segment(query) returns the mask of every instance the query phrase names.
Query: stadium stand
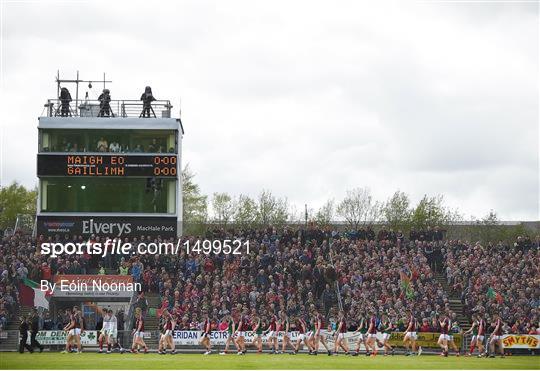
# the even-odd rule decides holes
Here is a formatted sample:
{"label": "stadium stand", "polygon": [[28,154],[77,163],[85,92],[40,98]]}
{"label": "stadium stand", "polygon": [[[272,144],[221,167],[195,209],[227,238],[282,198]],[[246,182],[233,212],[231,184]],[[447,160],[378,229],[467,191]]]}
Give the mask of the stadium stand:
{"label": "stadium stand", "polygon": [[[38,241],[21,232],[2,238],[0,246],[0,326],[4,329],[17,329],[16,318],[30,309],[19,304],[18,283],[26,278],[36,281],[50,279],[55,273],[94,274],[101,269],[102,273],[129,274],[144,285],[145,299],[139,306],[146,306],[147,327],[158,327],[158,321],[148,308],[169,309],[178,319],[177,327],[181,329],[197,328],[204,310],[209,310],[215,329],[223,316],[241,308],[254,309],[264,319],[281,309],[291,315],[303,314],[315,307],[331,321],[336,318],[338,308],[344,308],[353,328],[356,321],[370,311],[385,312],[397,324],[396,331],[403,329],[407,309],[411,309],[428,330],[437,332],[435,316],[447,315],[462,328],[468,327],[472,313],[481,312],[489,319],[495,313],[502,314],[507,330],[518,329],[521,334],[536,331],[539,321],[540,292],[538,274],[540,251],[537,243],[518,241],[511,247],[503,244],[483,246],[462,241],[445,240],[440,234],[415,232],[415,241],[391,232],[374,234],[366,232],[344,233],[314,228],[305,230],[287,227],[281,230],[273,228],[243,231],[212,230],[211,238],[245,238],[251,241],[251,256],[187,254],[182,249],[178,255],[145,255],[126,258],[115,256],[102,262],[85,255],[75,255],[52,259],[37,253]],[[58,329],[66,319],[60,317],[47,320],[47,325]]]}

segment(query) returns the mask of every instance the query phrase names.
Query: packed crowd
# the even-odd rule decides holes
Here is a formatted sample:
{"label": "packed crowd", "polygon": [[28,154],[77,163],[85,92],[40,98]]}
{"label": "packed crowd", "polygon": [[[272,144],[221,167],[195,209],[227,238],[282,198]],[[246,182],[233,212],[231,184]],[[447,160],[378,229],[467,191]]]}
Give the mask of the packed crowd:
{"label": "packed crowd", "polygon": [[[313,234],[314,240],[310,239],[310,233],[299,234],[289,228],[279,234],[274,228],[264,231],[254,231],[241,234],[243,238],[249,239],[251,255],[189,255],[183,250],[178,257],[166,256],[154,257],[144,256],[141,260],[144,267],[143,279],[144,285],[150,290],[159,292],[162,298],[161,309],[169,309],[178,319],[178,327],[190,327],[202,319],[202,311],[208,311],[215,324],[226,315],[237,309],[256,310],[261,317],[267,318],[281,310],[291,315],[303,313],[314,307],[328,311],[331,305],[323,306],[320,299],[328,283],[334,279],[328,258],[329,246],[324,240],[325,235],[321,230]],[[236,234],[217,230],[213,238],[233,239],[237,238]]]}
{"label": "packed crowd", "polygon": [[466,315],[470,316],[474,313],[481,313],[490,317],[497,312],[515,332],[528,333],[539,327],[540,317],[540,250],[531,243],[521,243],[521,237],[514,245],[508,246],[502,243],[490,246],[483,246],[479,243],[472,245],[457,241],[447,244],[446,260],[446,275],[451,288],[455,292],[461,295]]}
{"label": "packed crowd", "polygon": [[38,277],[42,276],[40,260],[36,254],[35,244],[30,236],[18,233],[8,237],[3,237],[0,242],[0,329],[5,328],[9,321],[15,320],[14,314],[18,312],[19,303],[18,284],[31,276]]}
{"label": "packed crowd", "polygon": [[429,265],[422,242],[414,241],[408,244],[395,244],[388,240],[367,242],[342,240],[334,243],[333,248],[333,260],[335,265],[340,286],[340,291],[348,318],[355,319],[366,317],[370,313],[386,314],[392,323],[404,328],[406,321],[407,311],[411,309],[419,319],[429,319],[430,322],[438,316],[447,315],[452,319],[456,319],[456,314],[451,311],[447,297],[441,285],[434,278],[434,274]]}
{"label": "packed crowd", "polygon": [[[352,327],[357,325],[356,321],[372,312],[387,314],[398,330],[405,326],[407,311],[411,308],[422,324],[422,330],[437,331],[437,316],[446,315],[455,320],[456,316],[450,309],[447,293],[434,277],[433,262],[436,250],[453,291],[462,295],[467,315],[481,311],[488,317],[499,312],[510,328],[528,330],[539,322],[538,245],[518,243],[512,247],[500,245],[484,247],[463,242],[444,240],[443,232],[438,228],[412,232],[406,239],[401,232],[382,229],[376,234],[369,228],[347,233],[313,228],[302,230],[269,228],[264,230],[240,231],[215,230],[207,237],[219,239],[246,239],[250,241],[251,255],[221,255],[188,254],[181,248],[178,255],[108,256],[103,260],[96,256],[74,255],[52,259],[37,252],[38,241],[19,233],[2,239],[0,245],[0,326],[4,327],[18,307],[18,284],[26,278],[36,281],[43,279],[50,280],[54,274],[101,274],[112,273],[132,276],[135,281],[142,283],[144,291],[159,293],[161,302],[158,312],[167,309],[177,317],[177,327],[185,329],[196,328],[206,310],[218,325],[226,314],[243,309],[256,311],[263,319],[281,310],[292,316],[317,309],[331,320],[337,317],[338,300],[340,300]],[[142,294],[138,303],[145,312],[149,309]],[[67,237],[63,240],[82,241],[82,236]],[[57,326],[62,320],[57,318],[52,321]],[[154,238],[144,237],[148,242]]]}

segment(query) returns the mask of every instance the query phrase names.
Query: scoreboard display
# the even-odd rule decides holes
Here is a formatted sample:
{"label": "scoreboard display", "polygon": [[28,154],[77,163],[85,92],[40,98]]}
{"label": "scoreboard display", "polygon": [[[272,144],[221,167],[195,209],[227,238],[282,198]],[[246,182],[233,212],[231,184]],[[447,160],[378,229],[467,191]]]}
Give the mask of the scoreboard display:
{"label": "scoreboard display", "polygon": [[60,176],[119,177],[127,177],[131,176],[136,177],[171,177],[176,178],[178,174],[177,161],[177,155],[150,155],[116,154],[108,153],[106,154],[38,154],[37,163],[37,170],[38,176]]}

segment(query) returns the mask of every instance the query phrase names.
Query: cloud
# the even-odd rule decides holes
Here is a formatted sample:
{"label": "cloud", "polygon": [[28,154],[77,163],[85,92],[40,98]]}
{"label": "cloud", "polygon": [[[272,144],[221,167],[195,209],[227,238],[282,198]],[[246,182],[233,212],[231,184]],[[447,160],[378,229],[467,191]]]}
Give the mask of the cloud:
{"label": "cloud", "polygon": [[37,118],[47,97],[55,95],[54,75],[57,69],[69,77],[79,68],[84,79],[100,78],[104,70],[114,83],[110,86],[113,98],[135,98],[148,83],[158,98],[171,99],[177,110],[182,101],[182,117],[185,129],[183,161],[190,163],[204,192],[208,194],[218,191],[256,195],[263,188],[286,197],[293,203],[317,208],[328,198],[342,198],[348,188],[368,185],[379,199],[385,199],[399,188],[418,200],[425,194],[444,194],[451,206],[460,208],[465,215],[481,216],[494,208],[503,219],[539,219],[538,108],[538,3],[356,2],[245,1],[115,2],[46,2],[4,3],[2,25],[2,88],[4,100],[2,185],[16,179],[29,186],[36,184]]}

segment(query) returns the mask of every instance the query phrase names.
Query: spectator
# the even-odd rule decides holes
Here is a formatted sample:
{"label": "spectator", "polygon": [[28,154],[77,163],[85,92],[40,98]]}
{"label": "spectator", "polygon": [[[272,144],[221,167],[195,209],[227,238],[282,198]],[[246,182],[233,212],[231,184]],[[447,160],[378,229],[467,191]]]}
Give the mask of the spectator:
{"label": "spectator", "polygon": [[538,263],[540,256],[540,252],[517,244],[510,246],[500,244],[486,248],[479,243],[472,245],[456,241],[448,241],[446,245],[446,274],[449,284],[454,292],[465,293],[464,299],[466,315],[470,316],[473,312],[482,311],[490,318],[495,314],[500,314],[506,323],[514,325],[538,323],[540,319],[538,301],[540,290],[537,279],[538,275]]}
{"label": "spectator", "polygon": [[109,146],[109,152],[119,153],[121,152],[121,148],[120,144],[116,141],[111,141],[110,145]]}
{"label": "spectator", "polygon": [[108,142],[103,138],[105,137],[100,137],[99,142],[98,140],[96,148],[98,152],[107,152],[108,150]]}
{"label": "spectator", "polygon": [[[241,309],[255,310],[264,321],[281,309],[291,315],[305,313],[312,308],[327,312],[332,317],[337,316],[338,298],[335,286],[339,287],[343,308],[349,318],[360,318],[370,311],[387,314],[390,320],[403,330],[405,310],[410,309],[423,320],[421,328],[439,331],[436,316],[447,315],[455,322],[456,314],[451,311],[447,293],[436,279],[428,257],[431,250],[440,252],[441,265],[452,292],[463,297],[467,315],[482,310],[489,316],[496,312],[502,314],[504,321],[517,330],[527,332],[538,328],[539,289],[535,280],[540,252],[530,247],[522,247],[500,244],[485,247],[460,241],[437,240],[437,228],[432,229],[430,242],[427,231],[422,231],[416,240],[401,243],[400,231],[385,230],[385,236],[376,240],[371,225],[353,233],[318,229],[311,226],[299,230],[270,228],[243,231],[216,229],[207,233],[214,239],[233,239],[239,236],[250,241],[250,256],[187,254],[184,249],[177,255],[128,255],[113,265],[120,274],[131,274],[134,280],[142,283],[145,290],[159,292],[162,308],[170,309],[177,318],[179,328],[186,328],[202,317],[202,310],[210,309],[213,318],[220,319],[229,314],[237,317]],[[36,254],[36,241],[29,236],[15,234],[0,241],[0,327],[12,320],[9,313],[16,313],[18,306],[17,286],[22,276],[37,280],[57,274],[91,271],[106,274],[100,261],[78,256],[65,256],[53,259]],[[145,242],[165,241],[158,237],[141,236]],[[65,319],[60,316],[52,324],[53,328],[61,327]],[[65,237],[64,241],[81,241],[83,236]],[[492,298],[487,295],[489,287],[495,293]],[[101,236],[91,236],[96,242]]]}

